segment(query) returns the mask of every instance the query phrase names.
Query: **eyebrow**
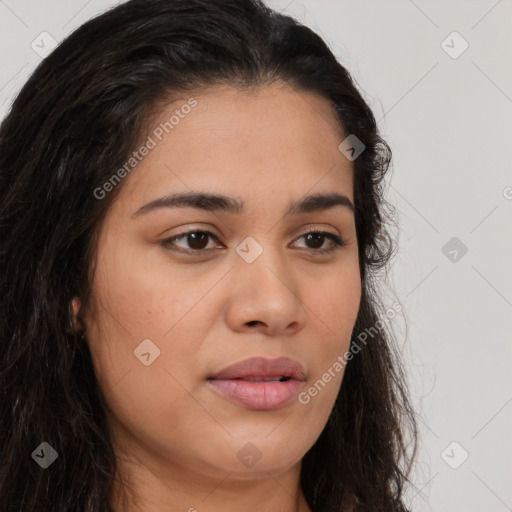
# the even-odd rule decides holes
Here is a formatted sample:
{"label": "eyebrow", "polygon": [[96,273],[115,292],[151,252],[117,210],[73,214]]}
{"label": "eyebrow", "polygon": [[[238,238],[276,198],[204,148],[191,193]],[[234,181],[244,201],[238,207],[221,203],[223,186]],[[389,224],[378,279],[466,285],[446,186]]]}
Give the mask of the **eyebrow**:
{"label": "eyebrow", "polygon": [[[175,193],[153,200],[139,208],[131,217],[136,218],[142,215],[161,208],[190,207],[208,211],[212,211],[225,212],[233,214],[239,214],[243,213],[244,207],[244,202],[239,199],[223,195],[201,192],[188,192],[184,193]],[[286,211],[284,216],[296,215],[326,210],[338,206],[346,207],[355,214],[355,207],[348,197],[342,194],[336,193],[327,193],[325,194],[315,194],[305,196],[291,203]]]}

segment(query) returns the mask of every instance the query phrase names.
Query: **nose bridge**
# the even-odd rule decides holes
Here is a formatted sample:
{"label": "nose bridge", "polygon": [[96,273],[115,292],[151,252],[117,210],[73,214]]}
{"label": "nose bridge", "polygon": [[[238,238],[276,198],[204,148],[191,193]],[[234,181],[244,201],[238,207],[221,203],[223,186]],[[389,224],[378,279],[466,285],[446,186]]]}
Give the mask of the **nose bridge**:
{"label": "nose bridge", "polygon": [[237,280],[252,288],[250,296],[254,297],[258,296],[262,303],[268,307],[287,308],[292,312],[296,312],[300,299],[294,285],[292,273],[287,268],[286,257],[281,248],[273,247],[270,242],[270,236],[264,237],[259,237],[260,243],[254,236],[248,236],[237,246],[236,251],[241,261],[236,263]]}

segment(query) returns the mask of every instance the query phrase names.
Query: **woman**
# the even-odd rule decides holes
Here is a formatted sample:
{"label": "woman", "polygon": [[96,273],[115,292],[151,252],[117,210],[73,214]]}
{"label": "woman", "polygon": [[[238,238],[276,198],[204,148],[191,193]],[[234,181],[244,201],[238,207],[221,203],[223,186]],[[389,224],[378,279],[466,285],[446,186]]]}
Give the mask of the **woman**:
{"label": "woman", "polygon": [[2,308],[0,377],[1,427],[0,509],[23,511],[277,511],[404,511],[403,491],[416,451],[416,427],[400,362],[386,325],[400,306],[385,307],[378,297],[376,283],[394,248],[387,230],[382,184],[392,153],[379,135],[373,115],[345,70],[318,35],[289,17],[274,12],[257,0],[131,0],[85,23],[57,47],[37,68],[17,97],[0,130]]}

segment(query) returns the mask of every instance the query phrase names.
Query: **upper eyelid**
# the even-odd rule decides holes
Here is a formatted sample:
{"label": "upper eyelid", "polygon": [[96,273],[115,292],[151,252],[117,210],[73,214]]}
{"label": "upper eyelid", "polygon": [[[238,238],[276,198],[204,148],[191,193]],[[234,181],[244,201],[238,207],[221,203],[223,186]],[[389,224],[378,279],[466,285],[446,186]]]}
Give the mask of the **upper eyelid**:
{"label": "upper eyelid", "polygon": [[[190,223],[182,226],[180,232],[170,237],[179,236],[184,233],[187,233],[199,231],[207,232],[217,237],[222,237],[224,236],[217,228],[213,227],[209,224],[204,227],[200,225],[194,227],[194,223]],[[310,231],[321,231],[330,232],[329,229],[325,227],[325,222],[321,222],[319,223],[310,223],[304,227],[304,231],[300,230],[294,230],[299,236]],[[331,233],[336,235],[341,236],[340,232],[343,231],[342,226],[335,227],[334,225],[330,225],[330,229],[339,232],[337,233],[335,232]],[[220,235],[217,235],[217,231],[219,231]]]}

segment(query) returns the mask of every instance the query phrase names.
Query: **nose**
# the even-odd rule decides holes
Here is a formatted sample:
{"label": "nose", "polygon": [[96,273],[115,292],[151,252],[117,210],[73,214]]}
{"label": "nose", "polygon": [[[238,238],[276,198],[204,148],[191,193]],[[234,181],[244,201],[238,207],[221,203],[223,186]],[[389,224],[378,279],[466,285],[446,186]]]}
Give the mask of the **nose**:
{"label": "nose", "polygon": [[282,253],[277,250],[265,249],[255,260],[250,263],[241,257],[236,259],[235,266],[231,272],[230,296],[226,313],[226,319],[232,329],[239,332],[246,331],[254,332],[259,331],[271,336],[284,336],[293,334],[299,331],[304,327],[307,314],[301,295],[300,277],[290,269]]}

